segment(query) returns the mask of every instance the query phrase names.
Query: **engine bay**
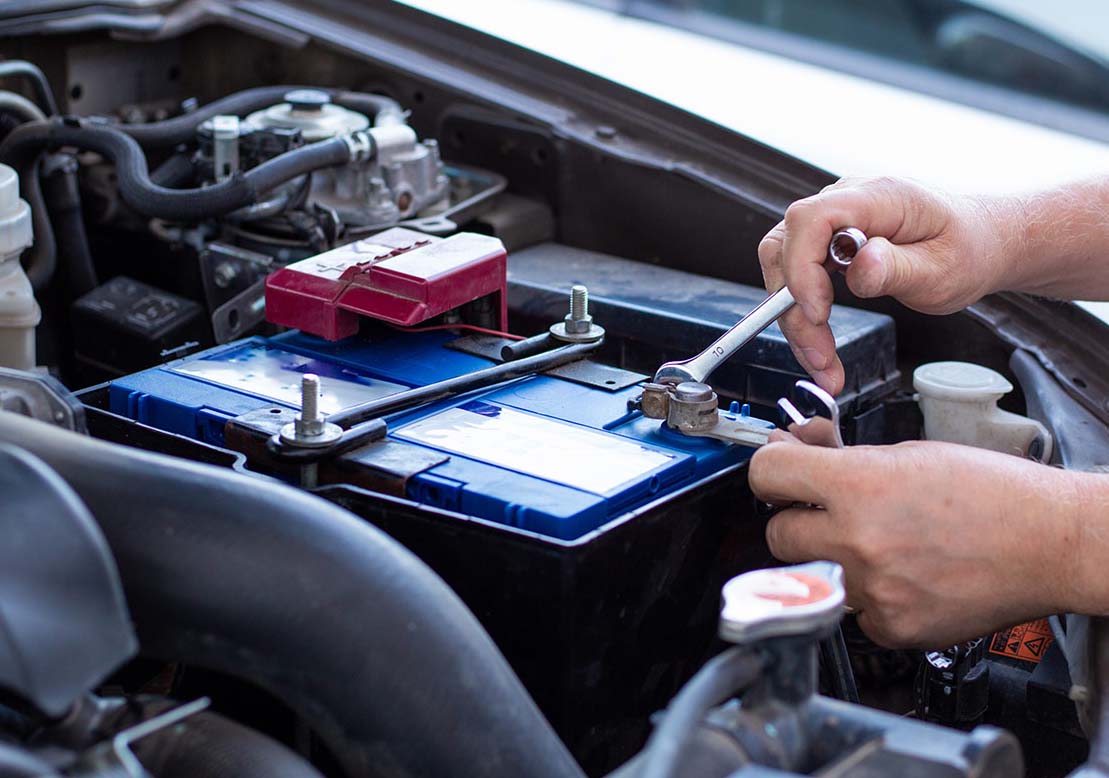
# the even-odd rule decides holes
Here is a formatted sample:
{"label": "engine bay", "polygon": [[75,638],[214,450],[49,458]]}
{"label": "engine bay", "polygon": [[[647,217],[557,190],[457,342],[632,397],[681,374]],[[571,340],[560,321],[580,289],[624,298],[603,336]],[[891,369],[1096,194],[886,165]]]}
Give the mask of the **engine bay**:
{"label": "engine bay", "polygon": [[[147,35],[106,30],[27,32],[6,38],[0,88],[0,286],[8,297],[0,322],[0,442],[8,526],[0,667],[0,775],[351,775],[1064,776],[1087,759],[1093,682],[1073,677],[1060,643],[1084,639],[1070,619],[1046,619],[929,652],[889,650],[872,643],[843,609],[843,584],[829,566],[778,568],[763,534],[773,508],[752,496],[745,467],[807,377],[776,325],[763,331],[697,388],[656,389],[657,366],[701,351],[765,298],[754,249],[791,201],[830,182],[828,174],[665,106],[593,81],[405,13],[296,12],[281,8]],[[1091,467],[1082,432],[1107,427],[1096,353],[1070,334],[1095,332],[1076,310],[1028,298],[990,298],[969,311],[939,320],[881,301],[855,301],[839,281],[831,322],[847,379],[830,415],[846,446],[917,440],[958,416],[951,397],[974,383],[983,428],[1004,413],[1010,452],[1066,467]],[[801,585],[805,614],[751,620],[744,599]],[[723,672],[744,696],[693,697]],[[681,714],[689,717],[671,770],[659,767]],[[728,644],[761,646],[758,663]]]}

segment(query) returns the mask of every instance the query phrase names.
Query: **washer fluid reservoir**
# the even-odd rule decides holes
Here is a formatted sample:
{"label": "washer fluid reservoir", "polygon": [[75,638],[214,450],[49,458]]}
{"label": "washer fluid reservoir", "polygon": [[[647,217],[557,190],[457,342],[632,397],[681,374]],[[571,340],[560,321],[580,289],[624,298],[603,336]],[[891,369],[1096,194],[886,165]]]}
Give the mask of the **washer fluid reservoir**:
{"label": "washer fluid reservoir", "polygon": [[983,366],[967,362],[946,361],[921,365],[913,373],[913,384],[924,419],[924,435],[926,439],[957,443],[1048,461],[1052,451],[1052,437],[1044,425],[1035,420],[999,409],[997,401],[1013,389],[1012,384],[998,372]]}
{"label": "washer fluid reservoir", "polygon": [[41,312],[35,300],[31,284],[20,264],[20,255],[32,242],[32,222],[30,209],[26,201],[19,198],[19,179],[15,170],[8,166],[0,164],[0,366],[24,370],[31,370],[35,364],[35,329],[41,318]]}

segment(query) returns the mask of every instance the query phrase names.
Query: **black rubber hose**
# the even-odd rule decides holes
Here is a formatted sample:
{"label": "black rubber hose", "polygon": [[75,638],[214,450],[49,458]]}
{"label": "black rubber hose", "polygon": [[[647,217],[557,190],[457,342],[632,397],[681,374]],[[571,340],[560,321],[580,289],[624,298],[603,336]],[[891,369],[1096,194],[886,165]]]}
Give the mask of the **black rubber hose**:
{"label": "black rubber hose", "polygon": [[222,469],[98,441],[11,413],[0,413],[0,439],[13,441],[39,456],[67,480],[95,515],[116,558],[144,653],[160,659],[205,667],[249,680],[277,696],[308,721],[351,776],[415,775],[582,777],[582,773],[480,624],[449,587],[428,567],[387,535],[329,502],[288,486]]}
{"label": "black rubber hose", "polygon": [[60,265],[67,298],[73,300],[97,288],[98,281],[86,231],[77,177],[77,161],[70,155],[58,155],[59,159],[47,165],[41,182],[45,204],[53,230],[58,264]]}
{"label": "black rubber hose", "polygon": [[256,202],[261,194],[279,184],[318,169],[348,163],[351,159],[351,149],[342,138],[333,138],[297,148],[219,183],[195,189],[170,189],[151,182],[144,152],[135,140],[117,129],[101,124],[67,119],[28,123],[14,130],[0,145],[0,161],[19,167],[33,159],[44,149],[70,146],[98,153],[114,162],[121,198],[139,214],[183,222],[193,222],[221,215]]}
{"label": "black rubber hose", "polygon": [[7,113],[16,116],[20,122],[37,121],[45,119],[46,115],[37,105],[21,95],[5,90],[0,90],[0,113]]}
{"label": "black rubber hose", "polygon": [[406,120],[405,112],[397,102],[391,98],[376,94],[342,90],[327,90],[331,96],[334,103],[372,118],[374,126],[382,124],[389,116],[392,120],[402,122]]}
{"label": "black rubber hose", "polygon": [[[186,718],[176,725],[162,730],[135,741],[130,748],[150,774],[159,778],[322,778],[321,774],[303,758],[280,743],[250,728],[210,711],[202,711]],[[143,721],[171,710],[179,705],[163,698],[147,697],[132,701],[131,709],[138,705]],[[136,721],[120,721],[132,725]]]}
{"label": "black rubber hose", "polygon": [[40,177],[41,160],[36,158],[17,167],[19,173],[21,194],[30,207],[32,216],[33,245],[24,253],[22,260],[25,271],[36,293],[41,292],[49,283],[55,272],[57,261],[56,241],[43,195]]}
{"label": "black rubber hose", "polygon": [[58,106],[47,79],[41,69],[32,63],[23,60],[0,61],[0,78],[19,76],[30,80],[39,105],[47,115],[53,116],[59,113]]}
{"label": "black rubber hose", "polygon": [[[241,91],[214,101],[184,115],[161,121],[142,124],[120,124],[119,128],[148,149],[171,148],[180,144],[194,142],[199,124],[217,115],[235,115],[240,116],[283,102],[287,92],[300,89],[318,89],[314,87],[293,86],[286,85],[253,88]],[[386,114],[404,115],[400,106],[394,100],[383,96],[337,89],[324,89],[337,104],[371,116],[376,124]]]}
{"label": "black rubber hose", "polygon": [[182,188],[191,183],[195,183],[195,165],[191,154],[185,153],[178,153],[172,155],[150,173],[151,180],[155,185],[172,189]]}
{"label": "black rubber hose", "polygon": [[733,647],[716,656],[701,668],[670,703],[661,723],[653,733],[646,746],[641,778],[671,778],[678,775],[685,747],[709,710],[756,681],[765,661],[745,647]]}

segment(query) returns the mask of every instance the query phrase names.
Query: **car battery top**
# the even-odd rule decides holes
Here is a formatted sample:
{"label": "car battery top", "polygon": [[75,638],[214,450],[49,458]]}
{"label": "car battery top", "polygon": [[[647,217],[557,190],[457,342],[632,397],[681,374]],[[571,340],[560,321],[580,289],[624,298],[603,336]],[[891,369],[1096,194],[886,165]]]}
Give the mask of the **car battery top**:
{"label": "car battery top", "polygon": [[496,296],[495,306],[499,329],[506,327],[505,249],[498,239],[473,233],[459,233],[444,239],[402,228],[395,228],[288,265],[267,277],[265,294],[267,319],[273,323],[296,328],[333,341],[356,334],[362,316],[408,328],[491,294]]}
{"label": "car battery top", "polygon": [[[641,391],[635,384],[614,391],[545,375],[534,375],[386,417],[391,442],[437,453],[406,481],[406,496],[420,503],[562,539],[575,539],[633,508],[750,457],[751,449],[712,440],[686,437],[655,421],[627,413],[628,403]],[[321,376],[320,409],[327,413],[490,366],[491,361],[445,347],[454,337],[444,333],[403,333],[372,342],[356,338],[332,343],[296,331],[273,338],[255,338],[230,344],[113,381],[108,391],[112,411],[158,428],[222,445],[225,424],[234,417],[266,408],[297,408],[301,375],[311,372]]]}

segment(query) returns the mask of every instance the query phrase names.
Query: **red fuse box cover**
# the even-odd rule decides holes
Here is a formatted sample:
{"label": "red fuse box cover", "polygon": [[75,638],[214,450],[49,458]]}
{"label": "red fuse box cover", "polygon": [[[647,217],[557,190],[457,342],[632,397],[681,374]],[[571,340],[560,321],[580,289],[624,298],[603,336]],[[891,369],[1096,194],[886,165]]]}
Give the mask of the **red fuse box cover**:
{"label": "red fuse box cover", "polygon": [[266,281],[266,317],[270,322],[298,329],[333,341],[357,333],[359,317],[366,316],[408,328],[487,295],[496,293],[500,329],[506,328],[506,251],[499,239],[473,233],[459,233],[445,239],[397,227],[289,265],[271,274]]}

